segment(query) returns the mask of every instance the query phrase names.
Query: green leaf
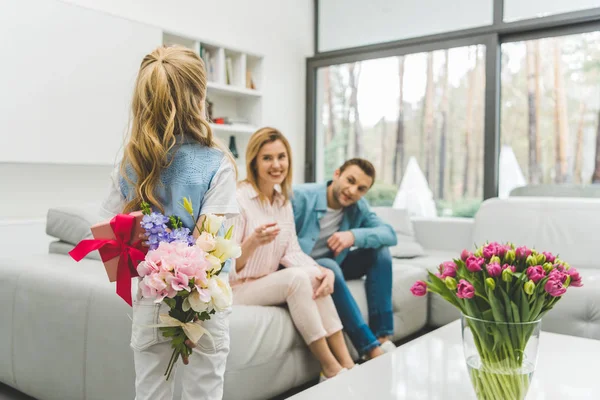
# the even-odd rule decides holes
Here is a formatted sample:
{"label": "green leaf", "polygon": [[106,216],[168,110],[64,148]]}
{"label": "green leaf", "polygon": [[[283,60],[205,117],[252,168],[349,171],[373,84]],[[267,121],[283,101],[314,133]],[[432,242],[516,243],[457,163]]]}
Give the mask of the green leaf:
{"label": "green leaf", "polygon": [[520,323],[521,321],[521,319],[519,315],[519,310],[517,305],[513,302],[511,302],[512,314],[513,314],[514,322]]}
{"label": "green leaf", "polygon": [[529,302],[525,293],[523,289],[521,289],[520,292],[520,315],[523,322],[529,322],[530,320],[530,311]]}
{"label": "green leaf", "polygon": [[168,298],[163,299],[164,303],[168,305],[171,309],[175,308],[176,304],[176,301],[174,299]]}
{"label": "green leaf", "polygon": [[226,233],[224,237],[225,239],[230,240],[233,234],[234,225],[230,226]]}

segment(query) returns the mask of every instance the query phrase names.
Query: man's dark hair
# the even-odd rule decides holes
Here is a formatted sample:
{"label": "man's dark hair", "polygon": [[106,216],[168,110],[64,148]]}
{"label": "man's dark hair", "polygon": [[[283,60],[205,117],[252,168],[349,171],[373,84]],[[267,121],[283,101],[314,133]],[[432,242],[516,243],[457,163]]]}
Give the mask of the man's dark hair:
{"label": "man's dark hair", "polygon": [[376,175],[375,168],[372,163],[365,159],[359,158],[353,158],[344,162],[344,163],[339,169],[341,174],[350,166],[355,165],[359,167],[366,175],[372,178],[372,185],[374,184]]}

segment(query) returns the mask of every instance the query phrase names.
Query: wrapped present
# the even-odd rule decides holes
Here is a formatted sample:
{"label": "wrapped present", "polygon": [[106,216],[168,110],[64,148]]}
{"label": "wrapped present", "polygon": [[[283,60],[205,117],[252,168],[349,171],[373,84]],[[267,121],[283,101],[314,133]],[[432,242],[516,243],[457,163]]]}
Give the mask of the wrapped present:
{"label": "wrapped present", "polygon": [[119,214],[110,220],[95,225],[90,228],[95,239],[82,240],[69,254],[75,261],[79,261],[92,251],[98,250],[106,270],[110,282],[116,282],[116,291],[131,307],[132,303],[131,292],[131,278],[139,276],[136,270],[138,263],[144,260],[147,250],[142,244],[140,237],[145,231],[140,224],[144,215],[141,211],[128,214]]}

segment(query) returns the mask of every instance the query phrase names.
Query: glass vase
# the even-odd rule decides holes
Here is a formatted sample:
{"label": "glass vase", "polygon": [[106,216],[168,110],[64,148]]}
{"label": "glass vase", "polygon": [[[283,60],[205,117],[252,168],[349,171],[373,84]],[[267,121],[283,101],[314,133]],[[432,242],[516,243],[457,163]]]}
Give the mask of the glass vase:
{"label": "glass vase", "polygon": [[464,355],[472,384],[478,399],[483,400],[521,400],[525,398],[536,366],[541,325],[541,320],[521,323],[488,321],[462,315],[461,320]]}

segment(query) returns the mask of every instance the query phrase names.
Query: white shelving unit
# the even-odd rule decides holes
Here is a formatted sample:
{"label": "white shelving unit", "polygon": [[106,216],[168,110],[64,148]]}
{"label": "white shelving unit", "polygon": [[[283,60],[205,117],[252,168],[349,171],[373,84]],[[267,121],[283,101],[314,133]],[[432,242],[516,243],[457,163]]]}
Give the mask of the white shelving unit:
{"label": "white shelving unit", "polygon": [[[227,145],[231,136],[235,136],[237,150],[240,158],[237,163],[241,163],[245,150],[245,146],[249,136],[262,126],[262,56],[195,38],[170,31],[163,31],[163,45],[179,45],[187,47],[195,51],[204,60],[207,73],[207,99],[212,105],[212,117],[211,130]],[[222,118],[232,123],[226,124],[214,123]]]}

